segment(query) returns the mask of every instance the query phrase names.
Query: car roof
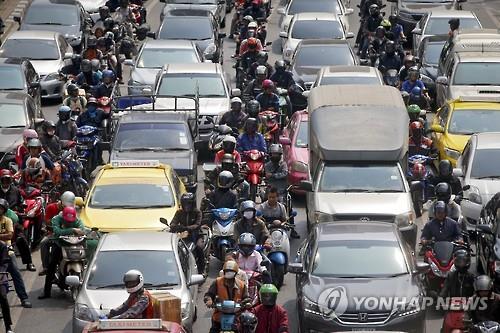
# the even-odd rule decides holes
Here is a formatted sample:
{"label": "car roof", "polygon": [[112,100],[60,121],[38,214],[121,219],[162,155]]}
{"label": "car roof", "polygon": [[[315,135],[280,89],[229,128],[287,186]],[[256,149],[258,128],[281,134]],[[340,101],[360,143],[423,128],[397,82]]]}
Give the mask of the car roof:
{"label": "car roof", "polygon": [[119,120],[120,124],[129,123],[166,123],[166,122],[170,123],[174,122],[179,123],[186,123],[188,116],[184,113],[165,112],[159,113],[144,113],[138,112],[140,113],[126,114],[121,116]]}
{"label": "car roof", "polygon": [[318,240],[319,242],[326,241],[344,241],[367,240],[391,241],[398,242],[399,238],[397,234],[397,227],[392,223],[372,221],[367,222],[355,221],[334,221],[336,222],[319,223],[317,229],[319,235]]}
{"label": "car roof", "polygon": [[500,132],[485,132],[483,133],[478,133],[473,135],[472,137],[476,139],[476,149],[499,149],[500,147]]}
{"label": "car roof", "polygon": [[489,52],[476,52],[460,51],[456,53],[458,58],[459,58],[460,62],[474,62],[478,61],[485,62],[500,62],[500,53],[491,51]]}
{"label": "car roof", "polygon": [[135,231],[133,232],[118,232],[105,234],[101,242],[100,251],[129,251],[133,250],[162,251],[173,251],[172,243],[177,235],[169,232],[155,231]]}
{"label": "car roof", "polygon": [[475,18],[476,16],[472,11],[464,10],[437,10],[433,9],[430,13],[430,17],[435,18]]}
{"label": "car roof", "polygon": [[498,98],[491,96],[471,96],[461,97],[455,100],[450,101],[449,104],[453,106],[453,110],[460,110],[464,109],[473,111],[476,110],[480,111],[485,109],[496,110],[500,111],[500,102]]}
{"label": "car roof", "polygon": [[294,19],[295,21],[306,20],[324,20],[337,21],[339,20],[337,14],[333,13],[317,12],[309,12],[305,13],[298,13],[294,15]]}
{"label": "car roof", "polygon": [[51,31],[35,30],[22,30],[20,31],[16,31],[11,34],[7,39],[28,39],[55,40],[58,35],[60,35],[59,33]]}
{"label": "car roof", "polygon": [[0,92],[0,104],[20,104],[24,105],[25,101],[29,98],[29,95],[25,93],[19,92]]}
{"label": "car roof", "polygon": [[326,66],[321,69],[321,75],[326,77],[333,76],[337,76],[340,74],[349,74],[344,76],[376,77],[379,76],[379,72],[376,68],[369,66],[357,66],[353,65],[349,66],[343,65],[339,65],[337,66]]}
{"label": "car roof", "polygon": [[437,42],[446,42],[449,38],[450,37],[446,34],[442,34],[444,35],[432,35],[422,38],[421,43],[425,43],[430,42],[428,43]]}
{"label": "car roof", "polygon": [[209,62],[202,63],[178,64],[169,64],[164,67],[165,68],[164,73],[197,73],[218,74],[222,74],[223,70],[220,64]]}
{"label": "car roof", "polygon": [[136,167],[121,167],[113,168],[110,163],[104,167],[97,180],[96,179],[96,184],[111,184],[120,183],[124,180],[130,181],[130,178],[148,180],[154,179],[155,182],[159,182],[159,180],[164,180],[163,183],[168,183],[167,174],[172,170],[171,166],[167,165],[162,165],[162,167],[152,167],[148,168]]}
{"label": "car roof", "polygon": [[143,48],[146,49],[152,48],[157,49],[194,49],[194,43],[193,41],[183,40],[163,40],[157,39],[159,40],[150,39],[145,42]]}
{"label": "car roof", "polygon": [[349,46],[349,42],[347,40],[329,39],[305,39],[300,41],[299,45],[304,46],[310,46],[310,45],[314,46],[316,45],[321,46],[334,45],[345,46]]}

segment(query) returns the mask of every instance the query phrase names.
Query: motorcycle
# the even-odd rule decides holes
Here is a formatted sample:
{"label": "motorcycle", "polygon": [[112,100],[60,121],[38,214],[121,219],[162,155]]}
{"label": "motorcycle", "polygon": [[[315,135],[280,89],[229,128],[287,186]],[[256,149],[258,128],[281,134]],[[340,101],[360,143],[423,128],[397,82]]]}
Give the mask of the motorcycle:
{"label": "motorcycle", "polygon": [[247,288],[251,306],[254,307],[260,304],[259,293],[260,288],[263,282],[262,278],[262,274],[260,272],[252,271],[245,271],[248,281],[248,288]]}
{"label": "motorcycle", "polygon": [[[274,286],[275,285],[279,290],[283,284],[284,277],[287,272],[287,268],[290,256],[290,243],[287,231],[293,228],[294,226],[285,222],[279,224],[269,223],[268,228],[270,233],[271,249],[267,252],[267,256],[271,263],[271,274]],[[290,217],[298,215],[293,211]]]}
{"label": "motorcycle", "polygon": [[[431,184],[429,180],[431,176],[431,172],[427,166],[435,159],[431,157],[423,155],[413,155],[408,158],[408,180],[411,180],[410,186],[410,190],[412,197],[413,204],[415,211],[417,217],[420,217],[424,208],[424,204],[433,199],[434,195],[434,185]],[[414,166],[419,164],[425,167],[426,171],[425,175],[417,177],[417,175],[414,175],[412,171]]]}
{"label": "motorcycle", "polygon": [[474,333],[495,333],[500,332],[500,323],[493,321],[487,321],[475,324],[474,324],[469,332]]}
{"label": "motorcycle", "polygon": [[259,192],[259,187],[263,181],[264,171],[264,160],[265,154],[262,152],[254,149],[243,153],[245,157],[246,155],[247,161],[243,163],[243,171],[245,174],[245,180],[249,183],[250,189],[249,200],[255,201],[256,197]]}
{"label": "motorcycle", "polygon": [[56,283],[60,288],[62,290],[70,290],[73,301],[76,301],[78,294],[80,285],[82,281],[84,269],[87,263],[86,254],[86,242],[87,236],[84,235],[80,236],[60,236],[59,239],[61,241],[62,259],[58,266],[55,279]]}
{"label": "motorcycle", "polygon": [[466,311],[466,305],[463,298],[457,298],[451,300],[450,308],[446,313],[443,320],[443,323],[441,333],[461,333],[466,331],[466,324],[467,320]]}
{"label": "motorcycle", "polygon": [[216,303],[214,307],[221,313],[220,323],[221,327],[221,332],[230,333],[238,333],[237,322],[237,317],[242,308],[241,304],[235,302],[231,300],[224,300]]}
{"label": "motorcycle", "polygon": [[262,123],[261,129],[262,133],[266,141],[268,148],[271,144],[279,142],[280,124],[280,113],[275,111],[269,110],[265,110],[258,114],[260,121],[261,125]]}
{"label": "motorcycle", "polygon": [[398,70],[394,69],[388,69],[390,70],[386,70],[383,76],[383,79],[386,85],[394,87],[399,88],[400,83],[399,78],[399,74]]}
{"label": "motorcycle", "polygon": [[61,187],[64,189],[68,189],[72,191],[76,196],[80,197],[84,197],[89,187],[87,181],[82,177],[83,169],[83,165],[79,159],[75,149],[70,149],[63,153],[60,161],[62,168],[62,180]]}
{"label": "motorcycle", "polygon": [[283,129],[287,122],[288,117],[290,117],[292,113],[292,105],[289,97],[288,96],[288,90],[286,89],[281,88],[277,87],[277,93],[279,97],[280,127],[281,131]]}
{"label": "motorcycle", "polygon": [[[111,98],[110,98],[106,96],[101,96],[103,97],[98,98],[97,103],[98,101],[98,108],[102,109],[103,110],[105,114],[109,115],[111,111]],[[107,141],[111,140],[111,135],[110,120],[109,122],[110,117],[106,118],[102,121],[103,134],[103,138],[102,136],[103,141]]]}
{"label": "motorcycle", "polygon": [[[211,240],[209,243],[211,244],[211,254],[218,259],[223,262],[225,261],[225,256],[231,249],[235,247],[234,232],[234,225],[236,217],[238,213],[238,209],[222,208],[214,208],[209,210],[209,211],[213,218]],[[205,202],[209,201],[205,197]]]}
{"label": "motorcycle", "polygon": [[89,179],[90,174],[94,169],[96,165],[97,161],[94,161],[94,151],[101,140],[99,135],[99,131],[97,127],[89,126],[83,126],[78,128],[76,138],[76,151],[79,159],[83,166],[83,178]]}
{"label": "motorcycle", "polygon": [[17,212],[23,228],[24,237],[26,238],[28,245],[33,250],[42,236],[42,229],[45,213],[45,208],[46,204],[43,199],[41,190],[35,187],[30,186],[20,190],[24,200],[24,210]]}

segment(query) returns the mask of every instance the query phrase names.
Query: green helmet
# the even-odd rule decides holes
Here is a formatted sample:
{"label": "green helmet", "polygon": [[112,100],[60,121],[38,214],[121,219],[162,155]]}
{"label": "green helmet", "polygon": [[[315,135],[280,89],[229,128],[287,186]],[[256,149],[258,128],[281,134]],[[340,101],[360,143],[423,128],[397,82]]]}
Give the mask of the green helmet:
{"label": "green helmet", "polygon": [[263,284],[261,287],[259,292],[260,300],[264,306],[274,306],[276,303],[277,296],[278,294],[278,290],[275,285],[271,284]]}
{"label": "green helmet", "polygon": [[415,104],[412,104],[407,107],[407,110],[410,115],[411,114],[415,114],[419,115],[421,111],[420,107],[419,106]]}

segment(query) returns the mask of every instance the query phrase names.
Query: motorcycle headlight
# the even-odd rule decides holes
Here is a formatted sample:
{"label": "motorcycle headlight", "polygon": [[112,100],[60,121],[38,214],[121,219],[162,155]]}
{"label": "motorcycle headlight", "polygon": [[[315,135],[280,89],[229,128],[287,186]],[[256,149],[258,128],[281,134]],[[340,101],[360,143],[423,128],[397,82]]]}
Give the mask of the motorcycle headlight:
{"label": "motorcycle headlight", "polygon": [[296,172],[307,173],[308,171],[308,165],[304,163],[299,161],[292,162],[291,169]]}
{"label": "motorcycle headlight", "polygon": [[282,234],[280,231],[274,231],[271,233],[271,237],[273,241],[273,242],[277,242],[281,241],[283,235]]}
{"label": "motorcycle headlight", "polygon": [[331,214],[329,214],[321,212],[315,212],[315,219],[316,223],[329,222],[330,222],[334,220]]}
{"label": "motorcycle headlight", "polygon": [[51,73],[49,74],[44,77],[44,81],[46,81],[59,80],[60,76],[59,77],[59,73]]}
{"label": "motorcycle headlight", "polygon": [[462,155],[461,154],[459,151],[447,148],[444,148],[445,154],[455,160],[460,159],[458,158]]}
{"label": "motorcycle headlight", "polygon": [[409,211],[409,212],[397,215],[395,219],[395,221],[398,226],[403,226],[401,227],[412,225],[414,222],[415,216],[414,218],[414,213],[411,211]]}
{"label": "motorcycle headlight", "polygon": [[439,269],[435,263],[431,261],[430,264],[431,269],[434,275],[438,276],[439,277],[445,278],[447,276],[447,272],[443,272]]}
{"label": "motorcycle headlight", "polygon": [[95,315],[93,314],[91,309],[85,304],[80,303],[76,303],[75,306],[74,310],[74,314],[75,318],[81,320],[85,321],[92,322],[96,320]]}
{"label": "motorcycle headlight", "polygon": [[215,44],[211,44],[208,46],[207,47],[203,53],[204,55],[205,56],[214,54],[217,50],[217,48]]}

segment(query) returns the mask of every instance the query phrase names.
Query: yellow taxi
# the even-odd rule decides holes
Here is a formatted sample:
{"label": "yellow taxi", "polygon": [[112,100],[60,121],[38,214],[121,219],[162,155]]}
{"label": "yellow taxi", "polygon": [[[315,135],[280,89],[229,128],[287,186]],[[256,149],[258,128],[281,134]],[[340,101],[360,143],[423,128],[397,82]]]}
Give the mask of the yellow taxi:
{"label": "yellow taxi", "polygon": [[434,118],[430,129],[432,133],[431,137],[436,148],[439,152],[440,159],[449,159],[454,167],[471,135],[476,133],[489,132],[500,132],[500,98],[494,97],[473,96],[471,97],[462,97],[448,102],[438,110]]}
{"label": "yellow taxi", "polygon": [[171,166],[161,164],[157,161],[137,161],[123,160],[121,161],[112,161],[99,170],[85,199],[77,200],[83,203],[80,217],[85,225],[90,228],[96,227],[103,232],[147,230],[161,230],[165,227],[158,219],[163,217],[171,221],[176,211],[180,206],[180,196],[186,191],[184,185]]}

